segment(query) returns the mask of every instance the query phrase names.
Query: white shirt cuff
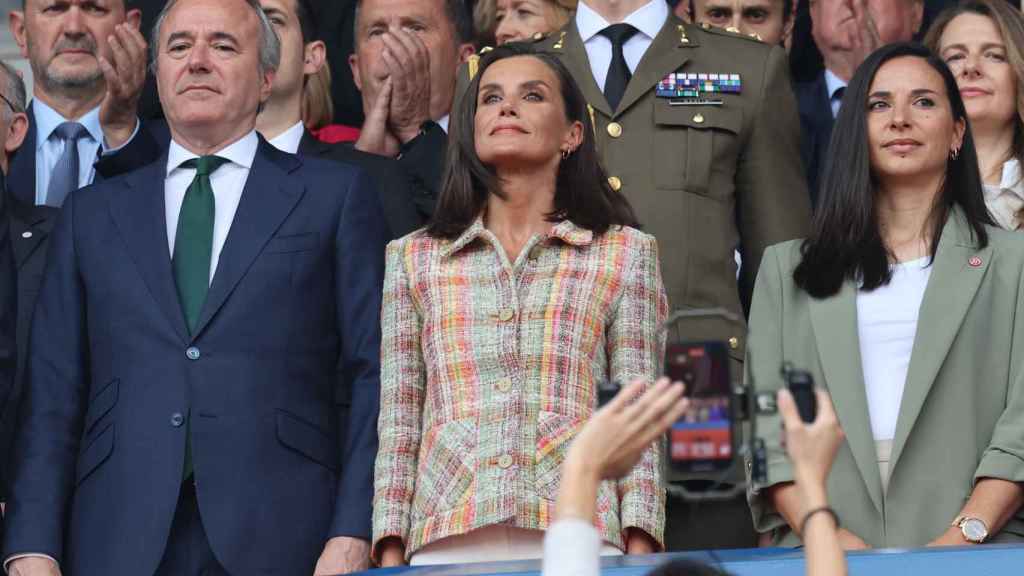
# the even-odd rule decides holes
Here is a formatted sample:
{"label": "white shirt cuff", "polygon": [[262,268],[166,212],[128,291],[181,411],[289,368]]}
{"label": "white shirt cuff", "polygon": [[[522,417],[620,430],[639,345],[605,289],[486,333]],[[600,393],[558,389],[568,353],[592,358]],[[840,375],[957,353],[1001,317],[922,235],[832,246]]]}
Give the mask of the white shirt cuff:
{"label": "white shirt cuff", "polygon": [[25,553],[23,554],[16,554],[11,556],[5,560],[3,566],[5,575],[9,572],[9,567],[12,562],[19,559],[32,557],[48,559],[54,562],[54,564],[59,566],[59,563],[52,557],[46,554],[34,553]]}
{"label": "white shirt cuff", "polygon": [[119,151],[129,144],[138,134],[141,124],[137,117],[135,128],[130,138],[125,143],[118,147],[113,149],[108,148],[105,136],[102,138],[100,152],[102,156],[110,155]]}
{"label": "white shirt cuff", "polygon": [[602,541],[597,529],[589,522],[574,518],[566,518],[555,522],[547,529],[544,540],[543,576],[598,576],[600,572],[600,556]]}

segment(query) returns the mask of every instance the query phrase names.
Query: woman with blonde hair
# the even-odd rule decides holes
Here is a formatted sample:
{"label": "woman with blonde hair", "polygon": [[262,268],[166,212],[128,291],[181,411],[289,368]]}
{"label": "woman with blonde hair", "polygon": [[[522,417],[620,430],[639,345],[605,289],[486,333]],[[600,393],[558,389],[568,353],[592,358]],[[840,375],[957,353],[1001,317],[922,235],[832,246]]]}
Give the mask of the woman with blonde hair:
{"label": "woman with blonde hair", "polygon": [[1005,229],[1016,230],[1024,226],[1024,182],[1021,169],[1024,162],[1024,49],[1024,15],[1003,0],[967,0],[942,12],[931,27],[925,39],[926,44],[943,59],[955,74],[977,147],[978,159],[983,179],[986,204],[996,223]]}
{"label": "woman with blonde hair", "polygon": [[480,0],[474,8],[474,25],[479,38],[492,39],[499,45],[512,41],[532,39],[538,34],[546,35],[558,30],[568,23],[576,9],[577,0]]}

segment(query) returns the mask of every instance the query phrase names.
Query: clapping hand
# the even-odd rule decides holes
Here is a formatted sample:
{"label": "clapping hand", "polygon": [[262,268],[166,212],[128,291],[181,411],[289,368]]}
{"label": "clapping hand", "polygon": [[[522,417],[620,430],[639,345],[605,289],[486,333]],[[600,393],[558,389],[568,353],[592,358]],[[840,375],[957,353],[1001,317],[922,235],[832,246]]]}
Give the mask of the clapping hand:
{"label": "clapping hand", "polygon": [[136,128],[138,103],[146,78],[147,44],[137,27],[127,23],[116,25],[114,32],[108,39],[112,61],[99,54],[98,61],[106,83],[106,94],[100,106],[100,121],[104,134],[105,143],[110,150],[119,148],[129,141]]}

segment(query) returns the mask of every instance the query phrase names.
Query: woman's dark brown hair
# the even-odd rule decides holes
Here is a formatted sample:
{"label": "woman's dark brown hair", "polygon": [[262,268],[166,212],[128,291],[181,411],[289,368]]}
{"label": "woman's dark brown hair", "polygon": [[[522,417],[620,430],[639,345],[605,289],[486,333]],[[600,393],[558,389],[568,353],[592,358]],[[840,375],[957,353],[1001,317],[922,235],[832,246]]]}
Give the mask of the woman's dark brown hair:
{"label": "woman's dark brown hair", "polygon": [[527,55],[541,61],[554,72],[559,81],[565,114],[569,122],[580,121],[584,127],[582,142],[577,149],[559,164],[553,210],[547,216],[550,222],[566,220],[600,235],[615,225],[638,226],[631,207],[624,197],[611,189],[596,150],[586,101],[567,69],[556,57],[535,50],[530,44],[512,42],[489,51],[481,58],[479,70],[451,118],[446,164],[439,200],[427,229],[429,235],[440,238],[456,239],[481,215],[491,194],[504,198],[500,182],[492,167],[483,164],[477,155],[475,141],[475,119],[480,81],[488,67],[499,60]]}

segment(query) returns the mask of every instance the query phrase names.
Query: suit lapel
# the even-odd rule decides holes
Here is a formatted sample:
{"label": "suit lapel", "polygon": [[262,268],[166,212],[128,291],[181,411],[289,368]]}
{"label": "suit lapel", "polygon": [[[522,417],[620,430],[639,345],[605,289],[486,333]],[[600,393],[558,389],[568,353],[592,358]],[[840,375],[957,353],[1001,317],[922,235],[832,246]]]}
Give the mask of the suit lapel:
{"label": "suit lapel", "polygon": [[620,115],[643,96],[651,91],[654,86],[666,76],[682,67],[690,59],[691,49],[699,45],[695,36],[688,37],[685,43],[681,42],[681,33],[678,27],[684,25],[680,19],[669,17],[646,51],[632,76],[617,110],[615,116]]}
{"label": "suit lapel", "polygon": [[895,470],[900,456],[916,420],[985,274],[992,257],[993,247],[978,250],[971,238],[969,229],[960,212],[954,210],[950,214],[942,234],[920,310],[914,344],[898,417],[891,460],[891,470]]}
{"label": "suit lapel", "polygon": [[259,147],[245,185],[242,196],[220,256],[210,289],[195,330],[195,335],[199,335],[221,307],[276,231],[289,215],[304,193],[304,188],[301,180],[288,177],[302,164],[297,156],[285,154],[277,151],[261,137]]}
{"label": "suit lapel", "polygon": [[[561,42],[565,56],[562,60],[565,64],[580,87],[587,101],[592,107],[608,117],[612,117],[612,111],[602,91],[597,85],[593,75],[585,48],[574,19],[564,30],[565,35]],[[557,52],[559,48],[552,48]]]}
{"label": "suit lapel", "polygon": [[24,205],[20,199],[11,194],[11,213],[10,226],[11,240],[17,268],[21,269],[30,258],[42,245],[52,230],[58,209],[46,206]]}
{"label": "suit lapel", "polygon": [[166,152],[160,160],[128,175],[125,179],[126,186],[120,188],[110,196],[110,211],[115,224],[125,241],[126,247],[154,299],[183,341],[188,341],[188,334],[176,289],[171,264],[171,257],[168,245],[164,185],[166,174],[167,157]]}
{"label": "suit lapel", "polygon": [[810,299],[810,313],[817,347],[826,382],[847,441],[872,500],[878,510],[882,511],[882,490],[875,446],[870,426],[869,415],[862,371],[856,312],[856,287],[853,282],[845,281],[838,295],[823,299]]}

